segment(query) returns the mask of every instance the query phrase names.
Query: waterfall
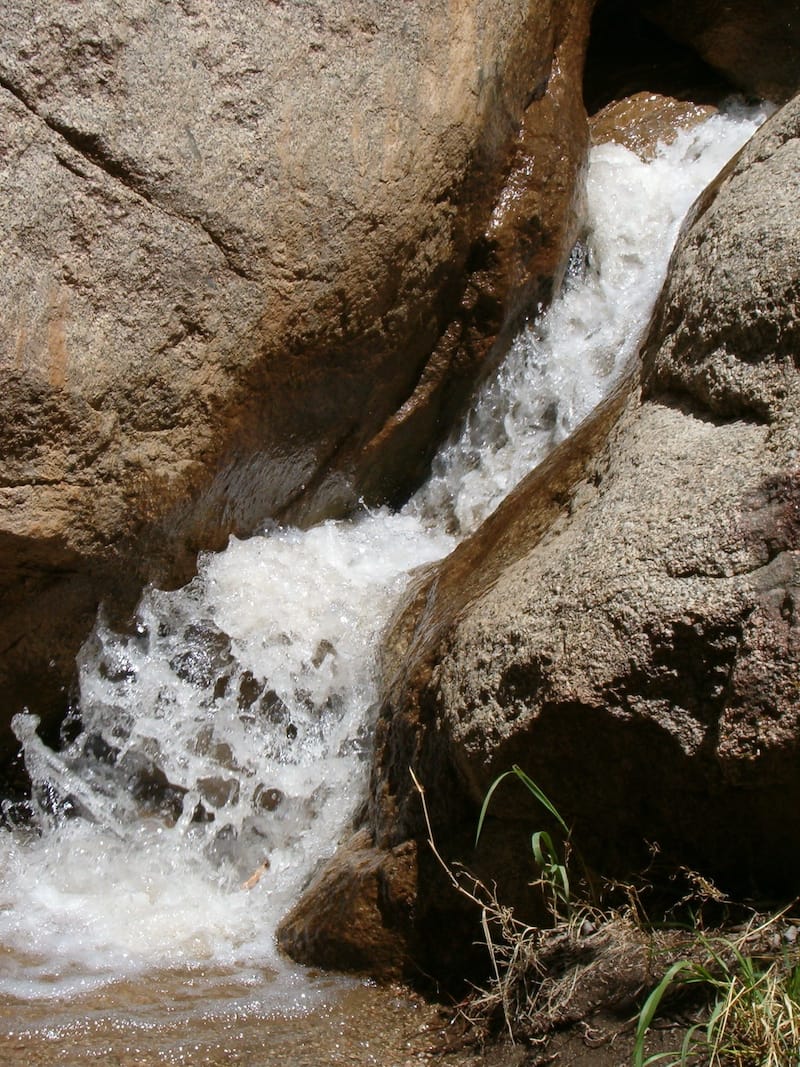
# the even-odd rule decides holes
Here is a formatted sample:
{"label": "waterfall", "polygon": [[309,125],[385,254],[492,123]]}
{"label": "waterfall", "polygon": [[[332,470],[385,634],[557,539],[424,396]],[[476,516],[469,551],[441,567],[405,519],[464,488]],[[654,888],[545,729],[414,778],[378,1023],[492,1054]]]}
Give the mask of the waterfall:
{"label": "waterfall", "polygon": [[401,512],[363,510],[349,521],[327,522],[305,532],[275,527],[200,559],[197,577],[178,592],[146,591],[131,633],[115,633],[101,616],[78,658],[80,701],[65,725],[61,750],[50,751],[37,736],[35,715],[18,715],[13,723],[34,788],[30,804],[5,802],[0,837],[0,989],[17,1004],[71,999],[114,984],[172,972],[201,992],[205,1002],[237,1003],[252,998],[280,1013],[302,1010],[322,988],[278,956],[272,943],[275,926],[317,866],[332,854],[363,802],[377,697],[375,648],[413,568],[440,558],[484,519],[510,489],[593,409],[641,342],[682,218],[695,197],[756,128],[764,114],[738,110],[683,132],[646,164],[620,145],[594,147],[588,168],[588,214],[559,299],[518,337],[498,376],[482,389],[461,432],[440,450],[430,479]]}

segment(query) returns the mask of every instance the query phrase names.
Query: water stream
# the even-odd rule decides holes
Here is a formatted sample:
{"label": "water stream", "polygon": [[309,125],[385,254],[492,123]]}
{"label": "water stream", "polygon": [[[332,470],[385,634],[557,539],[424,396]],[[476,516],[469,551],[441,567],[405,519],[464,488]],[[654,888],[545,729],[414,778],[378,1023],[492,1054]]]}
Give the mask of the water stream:
{"label": "water stream", "polygon": [[[648,164],[614,144],[593,149],[589,165],[587,223],[559,300],[518,338],[497,378],[485,387],[461,433],[441,450],[428,483],[401,512],[364,510],[349,521],[328,522],[305,532],[277,527],[200,560],[197,578],[178,592],[147,591],[139,606],[135,633],[118,635],[101,618],[79,656],[80,702],[65,726],[61,751],[48,750],[37,735],[35,715],[17,715],[14,726],[34,788],[31,804],[5,802],[0,840],[0,990],[3,1000],[0,1062],[84,1062],[144,1042],[166,1062],[218,1062],[177,1053],[166,1035],[195,1029],[238,1034],[255,1020],[272,1033],[282,1060],[287,1020],[323,1016],[333,999],[356,996],[357,983],[311,974],[279,957],[273,946],[274,928],[313,872],[347,832],[365,790],[376,701],[375,647],[413,568],[441,557],[484,519],[510,489],[594,407],[636,349],[657,295],[681,220],[693,200],[764,116],[740,110],[683,133]],[[19,1048],[40,1050],[20,1060]]]}

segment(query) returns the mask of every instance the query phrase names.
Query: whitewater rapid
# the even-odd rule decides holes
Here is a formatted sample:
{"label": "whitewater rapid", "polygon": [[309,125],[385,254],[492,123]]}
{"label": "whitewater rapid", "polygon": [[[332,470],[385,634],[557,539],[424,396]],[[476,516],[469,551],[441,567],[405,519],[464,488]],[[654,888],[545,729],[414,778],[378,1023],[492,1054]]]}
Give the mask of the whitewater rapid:
{"label": "whitewater rapid", "polygon": [[18,1002],[70,997],[142,976],[176,971],[221,997],[252,999],[282,1013],[305,1009],[314,984],[275,953],[274,928],[314,871],[347,832],[364,797],[378,693],[375,648],[414,568],[443,557],[493,510],[508,491],[590,412],[638,350],[683,216],[696,196],[757,127],[764,114],[739,110],[686,131],[647,164],[619,145],[602,145],[590,153],[586,223],[562,292],[551,308],[519,336],[497,377],[485,386],[460,433],[441,449],[430,479],[401,512],[363,510],[350,520],[325,523],[307,531],[275,528],[200,559],[197,578],[178,592],[147,591],[141,602],[132,634],[116,634],[101,617],[78,659],[80,697],[58,753],[43,746],[34,715],[17,716],[14,725],[34,787],[30,806],[5,804],[0,840],[0,992]]}

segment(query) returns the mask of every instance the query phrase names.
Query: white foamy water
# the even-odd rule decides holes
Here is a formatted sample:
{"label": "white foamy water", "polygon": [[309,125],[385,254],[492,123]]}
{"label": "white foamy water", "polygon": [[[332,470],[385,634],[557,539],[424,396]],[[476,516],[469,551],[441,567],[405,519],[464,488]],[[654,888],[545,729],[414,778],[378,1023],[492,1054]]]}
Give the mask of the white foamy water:
{"label": "white foamy water", "polygon": [[[139,606],[136,631],[127,637],[113,633],[101,622],[80,655],[80,733],[57,755],[36,737],[34,716],[18,716],[14,723],[33,782],[39,834],[21,832],[0,834],[0,861],[5,872],[0,897],[0,943],[15,950],[0,958],[1,987],[17,996],[61,995],[144,969],[210,965],[225,978],[263,964],[287,972],[271,947],[275,924],[296,897],[313,866],[331,854],[363,794],[375,697],[375,645],[411,569],[448,552],[453,539],[423,528],[416,518],[382,511],[345,523],[329,522],[305,532],[285,528],[245,541],[232,540],[226,552],[202,558],[197,579],[178,592],[149,591]],[[247,890],[240,888],[257,872],[258,880]]]}
{"label": "white foamy water", "polygon": [[766,112],[740,109],[714,116],[696,128],[680,132],[672,145],[661,146],[656,158],[647,163],[622,146],[607,143],[591,150],[587,181],[587,216],[585,234],[572,257],[564,290],[546,314],[518,336],[497,377],[486,384],[460,434],[438,453],[429,482],[418,494],[413,506],[422,514],[462,534],[473,531],[523,477],[580,423],[606,394],[641,343],[683,219],[696,197],[766,117]]}
{"label": "white foamy water", "polygon": [[647,165],[621,147],[603,146],[591,152],[586,232],[560,299],[516,343],[498,379],[485,387],[460,437],[443,448],[429,483],[399,515],[383,510],[303,531],[273,529],[201,560],[197,579],[176,593],[150,591],[142,600],[134,633],[116,635],[101,621],[80,655],[80,704],[63,750],[53,753],[38,740],[34,716],[18,716],[15,726],[34,785],[33,816],[25,826],[7,804],[7,827],[0,832],[0,991],[19,999],[65,997],[130,976],[177,970],[212,988],[272,989],[272,1006],[287,1012],[307,1004],[308,987],[273,950],[273,929],[318,864],[333,852],[363,800],[376,698],[375,646],[413,568],[441,557],[495,505],[600,400],[640,343],[681,219],[695,196],[753,131],[763,115],[714,118],[678,140]]}

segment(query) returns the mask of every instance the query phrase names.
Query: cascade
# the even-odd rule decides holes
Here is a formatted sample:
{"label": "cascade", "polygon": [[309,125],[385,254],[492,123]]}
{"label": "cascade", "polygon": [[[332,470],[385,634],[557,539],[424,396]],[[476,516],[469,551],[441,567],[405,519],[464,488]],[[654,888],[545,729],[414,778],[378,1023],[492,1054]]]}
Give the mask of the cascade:
{"label": "cascade", "polygon": [[683,132],[646,164],[620,145],[602,145],[590,152],[586,224],[559,298],[517,338],[500,372],[480,393],[461,432],[441,449],[428,482],[400,512],[363,510],[349,521],[329,521],[307,531],[274,527],[200,560],[197,577],[180,591],[146,591],[132,633],[115,633],[101,615],[78,660],[80,700],[64,727],[61,750],[52,751],[39,739],[35,715],[18,715],[13,724],[33,787],[31,804],[4,802],[0,844],[0,977],[7,1033],[54,1018],[66,1005],[108,988],[139,989],[138,1002],[148,1012],[145,978],[174,973],[206,1010],[298,1013],[325,997],[331,980],[312,977],[277,956],[272,931],[315,868],[334,851],[364,799],[376,702],[376,645],[413,569],[442,557],[490,513],[508,491],[587,415],[613,383],[640,344],[682,219],[695,197],[761,122],[764,113],[738,109]]}

